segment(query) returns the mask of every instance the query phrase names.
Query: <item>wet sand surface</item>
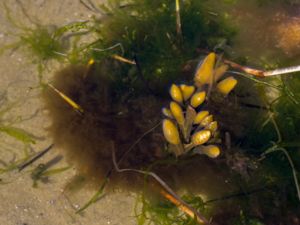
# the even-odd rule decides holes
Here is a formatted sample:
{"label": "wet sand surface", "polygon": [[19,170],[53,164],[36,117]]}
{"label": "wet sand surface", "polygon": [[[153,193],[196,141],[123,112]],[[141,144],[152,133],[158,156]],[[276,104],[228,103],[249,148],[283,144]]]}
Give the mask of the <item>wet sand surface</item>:
{"label": "wet sand surface", "polygon": [[[53,148],[50,152],[33,164],[26,168],[21,172],[14,170],[0,175],[1,180],[0,189],[0,224],[11,225],[43,225],[54,224],[58,225],[69,224],[106,224],[117,225],[136,224],[133,209],[135,200],[133,194],[122,192],[118,190],[113,193],[103,197],[98,203],[93,205],[81,214],[75,214],[76,210],[90,199],[95,192],[93,188],[83,188],[74,195],[69,196],[65,194],[66,186],[76,174],[74,167],[50,177],[47,183],[38,182],[38,187],[34,188],[30,173],[41,163],[47,163],[59,154],[58,149]],[[17,101],[16,105],[2,117],[1,121],[14,121],[13,126],[23,129],[37,137],[37,143],[31,145],[31,151],[39,151],[47,147],[53,141],[47,135],[46,129],[50,122],[39,94],[41,89],[34,89],[38,83],[37,67],[28,56],[28,52],[18,49],[5,51],[0,57],[0,93],[7,97],[1,108],[13,101]],[[62,25],[75,21],[86,20],[92,16],[92,12],[86,9],[79,1],[69,0],[62,1],[58,0],[28,0],[21,1],[27,14],[35,21],[44,25]],[[9,162],[15,157],[22,157],[24,145],[18,141],[4,134],[0,134],[0,159]],[[1,1],[0,14],[0,44],[7,44],[16,40],[13,35],[21,31],[9,22],[5,16],[4,9]],[[11,14],[15,20],[21,22],[25,25],[31,27],[31,23],[22,12],[20,5],[14,0],[9,0],[5,3],[11,10]],[[51,80],[52,73],[61,66],[49,62],[48,69],[44,75]],[[61,168],[69,165],[62,158],[53,168]]]}
{"label": "wet sand surface", "polygon": [[[72,168],[49,177],[46,183],[38,181],[38,187],[34,188],[30,172],[41,163],[47,163],[61,153],[55,146],[50,152],[21,172],[14,170],[0,175],[0,224],[11,225],[86,224],[111,224],[116,225],[137,224],[134,216],[135,194],[117,190],[105,196],[81,214],[75,214],[76,210],[90,199],[95,192],[94,188],[87,187],[81,189],[74,194],[66,194],[66,188],[76,174],[76,169]],[[18,102],[2,117],[0,113],[0,123],[6,123],[13,122],[14,126],[23,129],[37,137],[37,144],[31,144],[29,150],[37,152],[49,146],[52,142],[46,131],[50,123],[47,113],[43,108],[43,102],[40,96],[40,89],[36,87],[38,83],[37,65],[32,62],[32,58],[26,50],[20,48],[6,51],[0,56],[0,97],[5,95],[6,101],[0,101],[0,110],[16,101]],[[287,14],[281,7],[275,6],[268,11],[255,9],[253,2],[227,11],[235,18],[238,29],[247,26],[247,30],[242,28],[233,48],[240,55],[248,55],[255,63],[255,59],[260,62],[264,57],[269,58],[285,58],[299,64],[299,60],[295,57],[299,55],[299,17]],[[83,21],[92,17],[93,13],[87,9],[77,0],[47,0],[21,0],[25,11],[32,20],[44,25],[62,25],[77,21]],[[0,132],[0,158],[6,162],[23,157],[24,144]],[[0,45],[11,43],[18,39],[13,35],[21,32],[19,28],[14,27],[5,15],[5,9],[0,2]],[[16,0],[6,0],[6,4],[10,8],[12,17],[26,26],[32,26],[32,22],[22,13],[22,9]],[[44,74],[44,80],[50,80],[56,70],[64,66],[49,61],[47,69]],[[61,168],[69,166],[63,158],[52,168]],[[267,15],[277,14],[271,21]]]}

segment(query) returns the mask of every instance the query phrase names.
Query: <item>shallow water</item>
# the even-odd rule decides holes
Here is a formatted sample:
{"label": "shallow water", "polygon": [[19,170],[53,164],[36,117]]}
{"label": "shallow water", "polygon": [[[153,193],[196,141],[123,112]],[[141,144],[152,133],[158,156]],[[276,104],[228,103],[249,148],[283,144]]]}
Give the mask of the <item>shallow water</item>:
{"label": "shallow water", "polygon": [[[33,181],[30,177],[33,169],[37,167],[39,163],[46,163],[60,154],[58,149],[53,149],[35,164],[19,172],[15,170],[1,175],[0,194],[0,224],[11,225],[28,224],[32,225],[51,224],[135,224],[132,215],[132,209],[134,201],[130,193],[120,193],[116,190],[114,195],[102,198],[101,203],[92,207],[82,215],[76,215],[75,211],[94,194],[94,189],[87,187],[69,200],[64,193],[66,186],[73,178],[76,173],[74,168],[53,176],[45,183],[38,181],[38,188],[33,188]],[[38,137],[37,142],[28,150],[37,152],[47,147],[52,141],[46,130],[51,123],[40,97],[40,89],[35,88],[38,82],[38,75],[36,66],[27,52],[22,49],[13,49],[2,54],[0,58],[0,73],[1,78],[0,87],[1,93],[6,91],[7,102],[18,102],[5,116],[5,121],[16,121],[14,125],[25,130]],[[30,0],[23,2],[24,8],[30,17],[42,24],[66,24],[71,22],[90,18],[93,14],[76,1],[59,1]],[[24,145],[14,139],[1,134],[1,144],[0,159],[9,162],[16,158],[23,157],[23,151]],[[5,16],[4,9],[1,1],[0,12],[0,37],[1,45],[16,40],[12,34],[16,34],[21,31],[12,26]],[[23,14],[19,4],[14,0],[4,1],[9,7],[14,19],[30,27],[32,23]],[[52,73],[60,66],[52,63],[45,76],[51,79]],[[50,168],[61,168],[69,165],[63,159]],[[27,120],[20,122],[19,116]],[[1,109],[7,105],[1,103]]]}
{"label": "shallow water", "polygon": [[300,52],[300,27],[299,23],[300,15],[300,7],[299,3],[295,4],[288,4],[283,1],[261,1],[266,3],[258,4],[258,0],[252,0],[248,1],[244,0],[238,1],[230,1],[236,3],[221,3],[216,0],[217,4],[212,1],[211,10],[216,13],[228,18],[234,25],[238,31],[237,37],[235,38],[232,51],[238,56],[247,56],[254,65],[262,62],[275,63],[285,61],[296,64],[300,63],[297,59]]}
{"label": "shallow water", "polygon": [[[84,204],[94,193],[95,187],[87,185],[73,196],[66,193],[66,187],[77,173],[79,167],[75,167],[51,177],[47,183],[39,182],[38,188],[33,188],[29,173],[40,163],[45,163],[66,151],[54,148],[51,152],[29,168],[20,173],[13,171],[0,176],[2,180],[10,183],[1,185],[0,224],[7,224],[125,224],[136,224],[133,214],[135,195],[132,190],[128,192],[116,188],[115,193],[106,196],[97,203],[93,205],[82,215],[76,215],[74,211]],[[207,3],[213,14],[227,16],[239,32],[228,51],[233,58],[247,57],[249,66],[264,67],[266,62],[271,68],[273,64],[287,65],[300,64],[299,56],[300,52],[300,5],[288,5],[280,3],[271,3],[260,6],[254,1],[242,0],[232,4],[221,3],[223,4]],[[48,128],[51,122],[49,118],[49,111],[45,110],[44,103],[39,94],[40,90],[35,88],[37,81],[37,73],[36,68],[26,53],[18,50],[5,52],[0,58],[1,90],[6,90],[8,101],[13,101],[17,98],[20,103],[8,113],[8,117],[13,117],[11,121],[20,116],[27,119],[16,124],[21,128],[38,137],[37,142],[30,151],[38,151],[43,149],[51,143],[53,136],[49,137]],[[224,179],[230,177],[230,173],[217,164],[209,162],[205,159],[201,159],[203,165],[194,162],[187,166],[167,169],[161,173],[174,187],[205,196],[205,200],[214,199],[235,191],[239,180]],[[76,1],[69,0],[62,2],[58,0],[48,1],[38,1],[30,0],[24,4],[26,12],[42,24],[64,24],[73,21],[89,19],[94,14]],[[14,38],[5,32],[15,33],[19,30],[13,27],[0,12],[0,40],[4,43],[10,42]],[[15,1],[11,0],[7,3],[11,7],[13,16],[29,26],[32,22],[25,18],[19,5]],[[8,137],[3,136],[2,144],[14,150],[17,157],[23,155],[17,149],[23,148],[23,145]],[[62,66],[54,63],[49,65],[49,71],[45,74],[47,79],[52,80],[54,72]],[[13,155],[1,152],[0,158],[6,161],[12,160]],[[63,160],[56,164],[57,169],[68,165],[67,161]],[[81,172],[90,169],[78,164]],[[55,135],[60,136],[59,131],[55,130]],[[168,179],[168,173],[172,173],[172,177]],[[125,143],[126,148],[132,143]],[[80,157],[75,161],[81,161]],[[203,174],[199,178],[198,173]]]}

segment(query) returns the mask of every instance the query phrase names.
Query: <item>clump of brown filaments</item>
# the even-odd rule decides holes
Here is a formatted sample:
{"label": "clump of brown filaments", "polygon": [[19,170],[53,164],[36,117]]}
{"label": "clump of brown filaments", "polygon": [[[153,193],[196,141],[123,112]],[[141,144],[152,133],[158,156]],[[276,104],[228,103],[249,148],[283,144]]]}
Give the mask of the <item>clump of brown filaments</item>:
{"label": "clump of brown filaments", "polygon": [[[68,104],[54,91],[47,87],[43,94],[46,109],[48,109],[53,124],[49,127],[49,133],[53,138],[54,145],[62,150],[68,161],[75,165],[79,173],[97,185],[101,184],[108,171],[114,170],[112,160],[112,149],[114,145],[117,161],[145,133],[158,124],[155,129],[141,139],[119,165],[120,168],[130,168],[147,170],[152,164],[156,163],[151,169],[174,188],[185,188],[190,191],[204,191],[211,194],[216,193],[220,194],[221,177],[228,176],[223,164],[218,164],[218,161],[212,161],[202,156],[187,156],[183,159],[177,160],[164,150],[165,141],[159,125],[162,118],[160,109],[165,105],[163,99],[147,95],[139,97],[123,98],[118,95],[114,88],[112,69],[106,69],[115,67],[108,60],[99,65],[95,65],[91,68],[84,66],[70,66],[56,73],[51,84],[83,108],[84,113],[80,114]],[[121,173],[113,172],[110,177],[110,184],[120,187],[137,187],[144,182],[143,176],[130,173]],[[222,181],[222,193],[227,191]],[[206,175],[199,177],[199,171]],[[211,176],[217,178],[207,180]],[[160,159],[165,162],[157,163]],[[224,128],[227,123],[224,119]]]}
{"label": "clump of brown filaments", "polygon": [[[160,121],[160,103],[152,97],[143,97],[123,102],[116,97],[108,77],[109,73],[106,76],[102,68],[96,66],[87,72],[87,66],[70,66],[56,73],[53,80],[52,85],[82,107],[85,113],[81,114],[76,111],[54,92],[51,88],[47,88],[44,93],[44,97],[46,101],[46,107],[50,112],[50,116],[53,122],[49,130],[50,134],[53,136],[54,144],[65,151],[66,157],[76,165],[80,172],[100,181],[106,176],[107,172],[113,168],[112,159],[112,146],[115,146],[116,157],[120,158],[142,134],[148,131]],[[162,147],[161,143],[163,137],[157,134],[158,128],[142,139],[129,154],[125,157],[120,166],[140,169],[148,165],[160,156]]]}

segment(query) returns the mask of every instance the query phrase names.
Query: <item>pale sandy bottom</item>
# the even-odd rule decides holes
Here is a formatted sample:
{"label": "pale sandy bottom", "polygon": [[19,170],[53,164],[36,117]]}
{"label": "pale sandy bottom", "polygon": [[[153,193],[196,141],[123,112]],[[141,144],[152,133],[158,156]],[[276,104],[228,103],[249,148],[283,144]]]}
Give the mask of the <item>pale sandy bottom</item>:
{"label": "pale sandy bottom", "polygon": [[[116,225],[136,224],[133,209],[135,200],[133,194],[118,191],[114,194],[106,196],[86,210],[82,215],[75,214],[75,210],[82,205],[94,194],[93,190],[84,189],[68,200],[63,193],[65,187],[76,173],[74,168],[50,177],[49,183],[39,183],[38,188],[32,188],[33,181],[30,177],[30,171],[40,163],[45,163],[60,153],[55,148],[36,163],[21,172],[15,170],[0,176],[1,180],[6,184],[0,184],[0,225],[53,225],[76,224],[103,225],[107,224]],[[22,122],[16,122],[16,126],[40,137],[36,144],[31,147],[36,151],[41,150],[50,144],[52,140],[47,135],[45,128],[51,123],[43,109],[43,104],[40,98],[38,89],[28,90],[38,84],[36,65],[32,64],[31,59],[27,54],[20,49],[13,51],[8,51],[0,56],[0,93],[7,92],[8,102],[20,101],[13,109],[6,114],[7,119],[22,117],[23,118],[34,116]],[[89,19],[93,14],[75,0],[23,0],[26,12],[40,23],[45,25],[52,24],[61,25],[76,21]],[[2,149],[3,145],[8,147],[18,155],[23,151],[23,145],[9,137],[0,133],[0,160],[11,161],[13,156]],[[1,0],[0,13],[0,44],[9,43],[15,39],[6,33],[16,34],[19,30],[11,26],[4,15],[4,8]],[[30,23],[24,16],[15,0],[4,0],[11,9],[11,13],[16,20],[30,26]],[[49,64],[49,70],[45,74],[49,79],[58,66]],[[62,159],[55,167],[63,167],[68,164]]]}
{"label": "pale sandy bottom", "polygon": [[[81,216],[74,213],[82,205],[95,193],[93,189],[82,189],[75,195],[68,199],[64,193],[65,188],[77,172],[74,168],[50,177],[48,184],[39,183],[38,188],[32,188],[33,181],[30,177],[31,170],[41,163],[47,162],[59,154],[59,149],[54,148],[51,152],[35,163],[21,172],[15,170],[4,174],[0,174],[0,178],[4,184],[0,183],[0,225],[50,225],[78,224],[91,225],[96,224],[103,225],[107,224],[116,225],[137,224],[134,215],[135,194],[116,190],[114,194],[107,195],[90,207]],[[50,122],[43,108],[43,102],[39,96],[40,90],[35,88],[38,82],[36,65],[32,63],[31,57],[21,49],[7,51],[0,56],[0,95],[6,91],[8,102],[18,101],[17,105],[6,114],[4,118],[0,118],[0,126],[3,119],[17,121],[15,125],[39,137],[37,144],[30,146],[36,151],[42,150],[52,142],[51,138],[47,134],[46,129]],[[259,60],[270,51],[272,57],[277,54],[278,50],[291,60],[299,53],[299,19],[294,16],[288,17],[276,7],[268,17],[264,10],[259,11],[251,9],[254,13],[250,15],[243,13],[249,9],[251,6],[228,11],[236,18],[237,23],[247,24],[247,29],[241,29],[240,35],[237,39],[235,48],[242,54],[253,56]],[[20,0],[23,4],[26,12],[39,23],[45,25],[61,25],[76,21],[89,19],[94,14],[84,7],[76,0]],[[1,0],[0,5],[0,45],[10,43],[15,40],[14,36],[8,34],[16,34],[21,31],[12,26],[5,16],[2,2],[5,1],[11,10],[12,17],[30,27],[31,22],[26,18],[16,0]],[[13,155],[3,149],[7,147],[18,156],[22,155],[23,145],[15,140],[0,133],[0,159],[7,162],[13,159]],[[49,63],[48,68],[44,75],[46,80],[50,80],[53,73],[63,65]],[[68,165],[63,158],[55,167],[63,167]],[[17,122],[20,116],[27,119],[22,122]],[[299,64],[299,60],[292,60],[296,63]],[[254,23],[252,18],[256,18]],[[269,25],[266,21],[271,21]],[[268,32],[264,32],[267,27]],[[274,14],[278,15],[273,18]],[[276,18],[280,19],[279,23]]]}

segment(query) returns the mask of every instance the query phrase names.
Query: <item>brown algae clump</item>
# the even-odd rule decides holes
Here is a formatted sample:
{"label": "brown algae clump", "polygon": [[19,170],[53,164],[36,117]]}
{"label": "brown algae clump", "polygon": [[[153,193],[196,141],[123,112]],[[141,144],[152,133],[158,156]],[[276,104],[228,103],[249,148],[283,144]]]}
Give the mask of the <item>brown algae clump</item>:
{"label": "brown algae clump", "polygon": [[[132,100],[118,97],[114,90],[111,82],[107,76],[100,74],[108,74],[99,67],[92,68],[86,76],[87,66],[70,66],[56,73],[53,80],[52,86],[81,106],[83,113],[79,113],[68,104],[51,88],[47,88],[44,92],[44,97],[46,101],[46,107],[50,112],[50,116],[52,120],[52,124],[49,131],[54,140],[54,144],[63,150],[67,158],[77,166],[80,173],[90,176],[100,182],[113,167],[112,160],[112,144],[115,146],[117,159],[122,157],[139,137],[159,123],[159,116],[160,106],[156,100],[151,97],[143,97]],[[140,168],[154,161],[161,153],[161,140],[155,129],[154,131],[147,135],[135,146],[131,150],[120,164],[120,166],[135,168]]]}

